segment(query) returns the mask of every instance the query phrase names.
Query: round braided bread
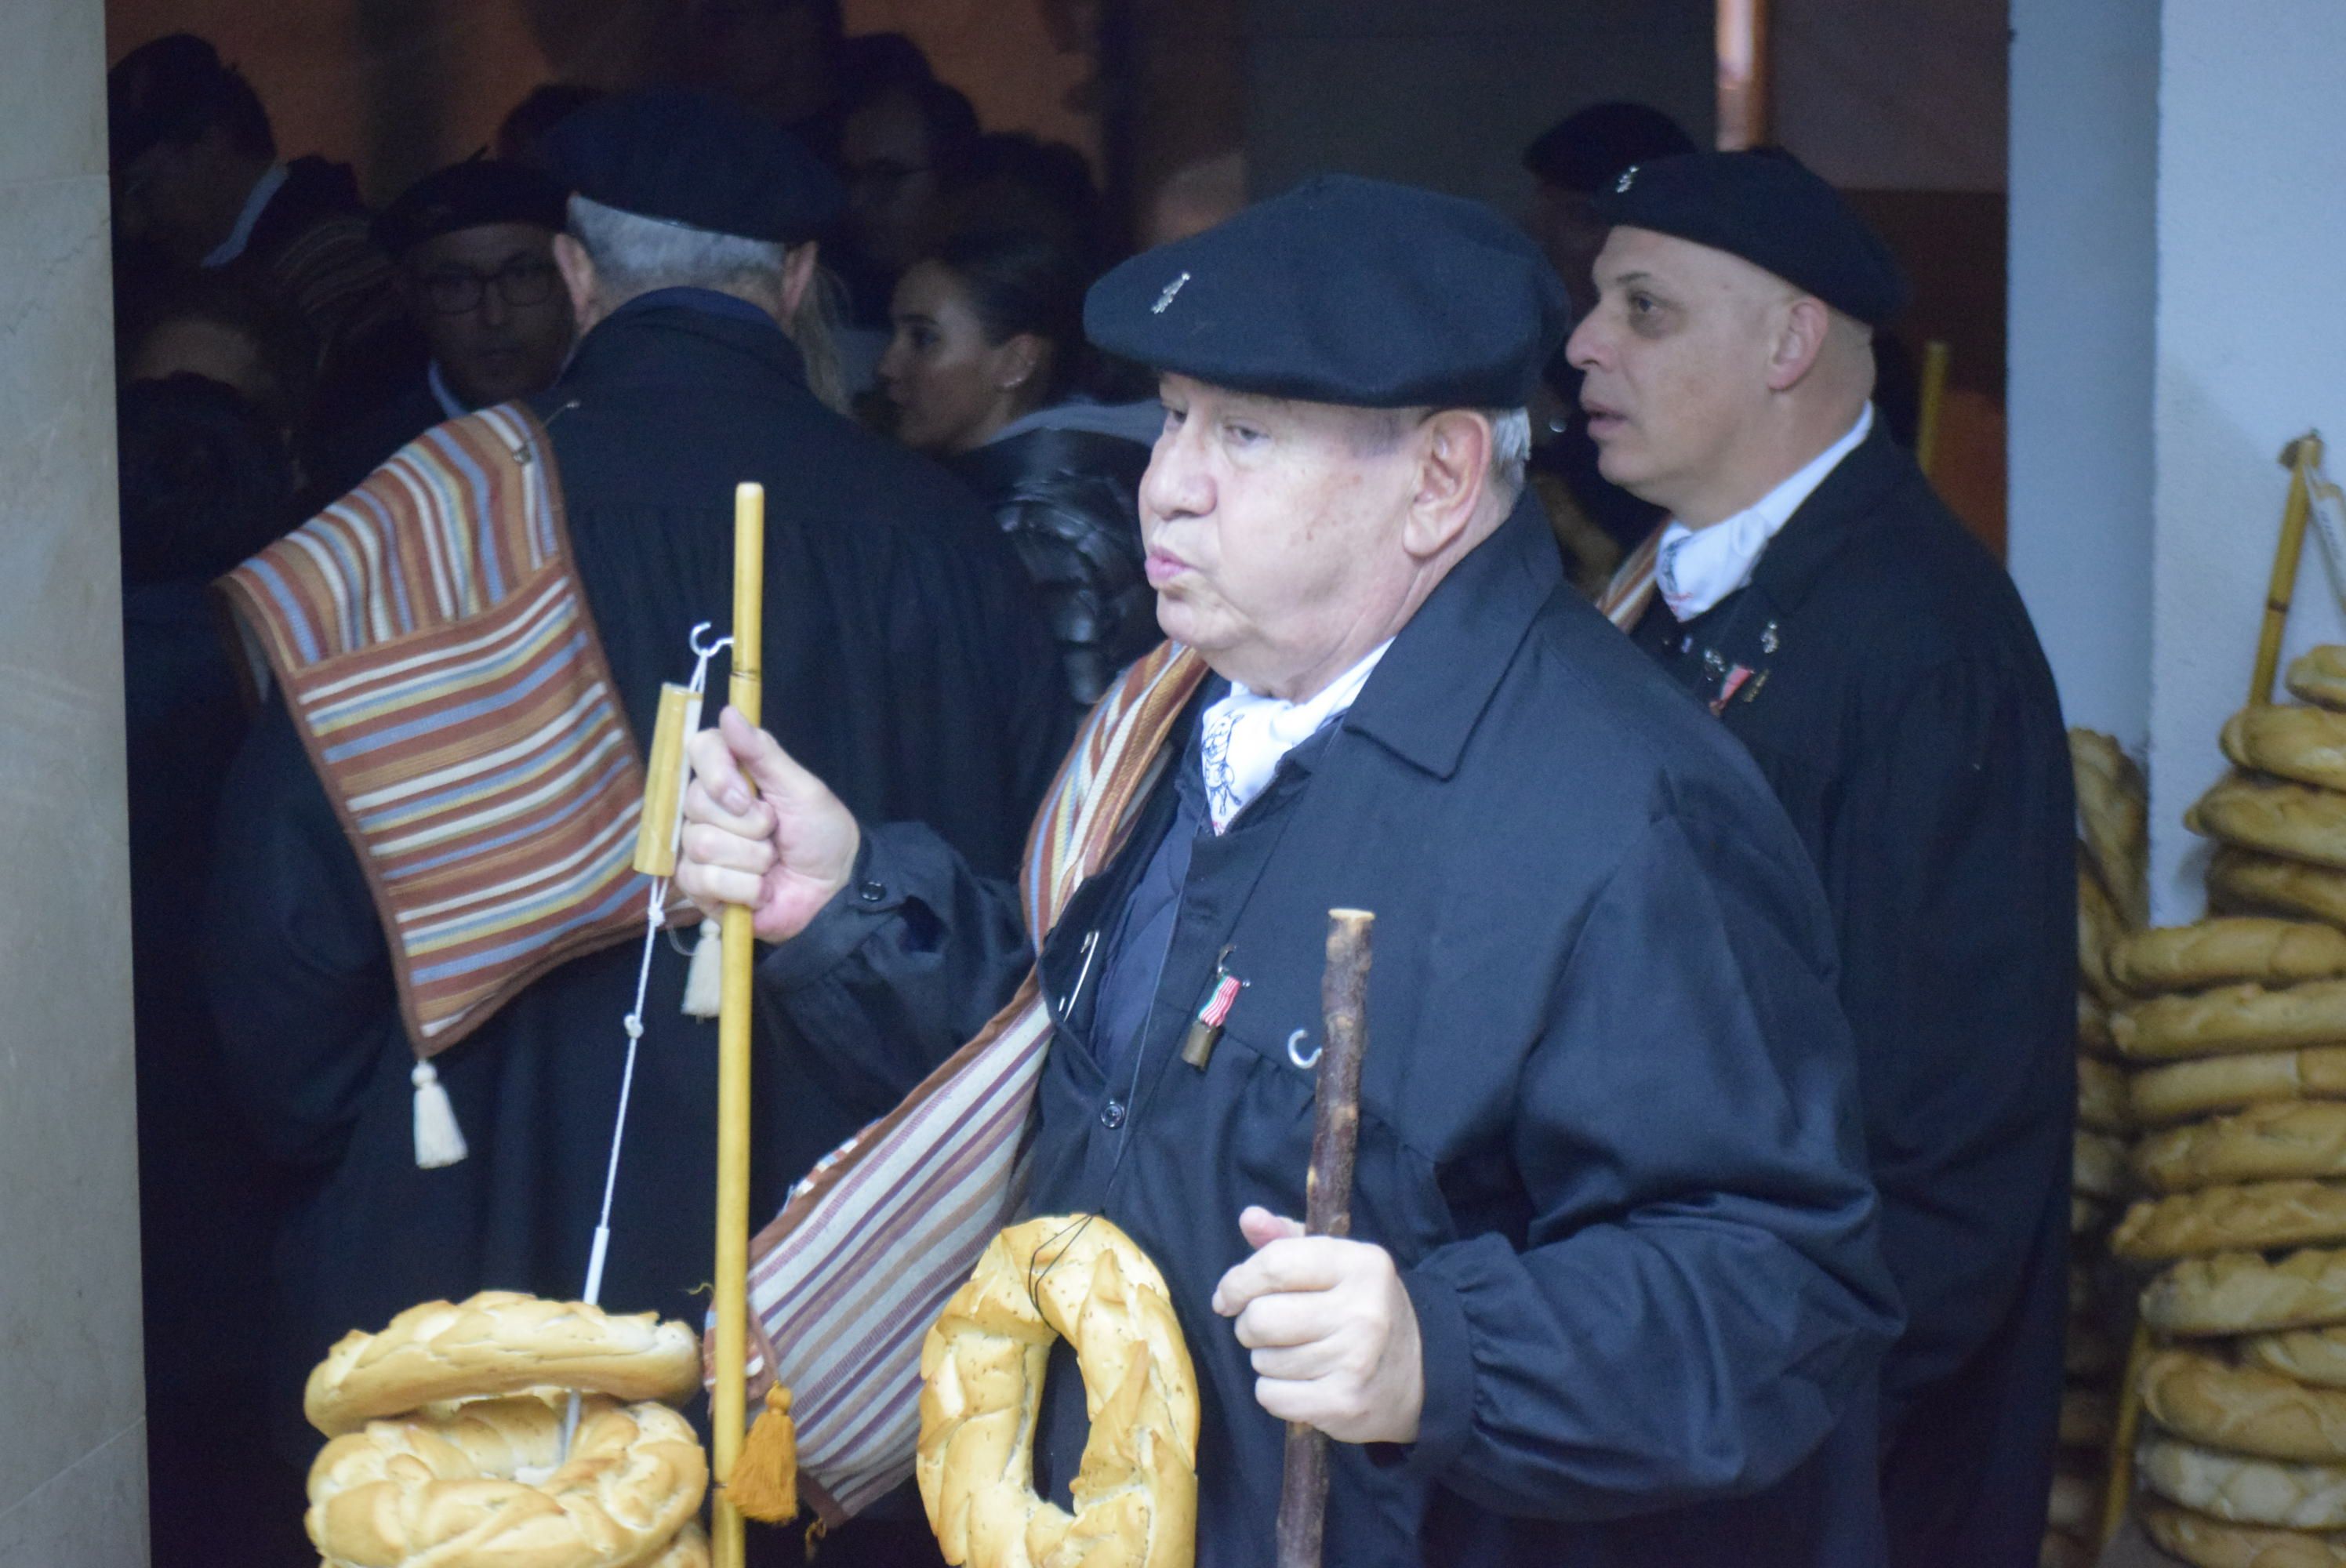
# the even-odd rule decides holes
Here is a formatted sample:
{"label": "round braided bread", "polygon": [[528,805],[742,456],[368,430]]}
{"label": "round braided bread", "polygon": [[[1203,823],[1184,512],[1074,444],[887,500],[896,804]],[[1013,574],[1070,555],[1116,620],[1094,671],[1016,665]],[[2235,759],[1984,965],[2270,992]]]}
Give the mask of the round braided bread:
{"label": "round braided bread", "polygon": [[2303,700],[2326,708],[2346,709],[2346,647],[2320,644],[2290,662],[2283,677],[2288,690]]}
{"label": "round braided bread", "polygon": [[2168,1130],[2143,1139],[2133,1151],[2132,1166],[2145,1185],[2157,1191],[2175,1192],[2225,1184],[2282,1178],[2346,1176],[2346,1103],[2285,1102],[2259,1105],[2230,1115]]}
{"label": "round braided bread", "polygon": [[2346,794],[2302,783],[2236,772],[2214,784],[2186,813],[2186,826],[2204,836],[2307,862],[2346,869]]}
{"label": "round braided bread", "polygon": [[2242,1339],[2239,1346],[2243,1356],[2259,1366],[2304,1383],[2346,1389],[2346,1333],[2337,1325],[2258,1333]]}
{"label": "round braided bread", "polygon": [[2239,911],[2277,911],[2346,926],[2346,872],[2223,843],[2209,858],[2206,878],[2211,898],[2222,908]]}
{"label": "round braided bread", "polygon": [[312,1370],[304,1394],[310,1422],[330,1437],[355,1431],[370,1419],[405,1413],[441,1400],[516,1392],[540,1386],[603,1393],[626,1400],[680,1401],[699,1389],[699,1338],[682,1323],[663,1323],[654,1315],[615,1316],[582,1303],[553,1301],[508,1291],[484,1291],[458,1305],[434,1300],[403,1310],[379,1333],[351,1332]]}
{"label": "round braided bread", "polygon": [[2303,1530],[2330,1530],[2346,1526],[2346,1466],[2282,1461],[2225,1453],[2174,1439],[2153,1439],[2141,1446],[2137,1471],[2147,1487],[2161,1497],[2226,1522],[2281,1526]]}
{"label": "round braided bread", "polygon": [[2113,944],[2108,960],[2112,979],[2139,996],[2197,990],[2223,983],[2256,982],[2270,985],[2346,975],[2346,933],[2326,924],[2260,916],[2214,917],[2184,926],[2153,928],[2127,932]]}
{"label": "round braided bread", "polygon": [[2155,1353],[2142,1364],[2137,1383],[2145,1410],[2164,1429],[2188,1440],[2228,1451],[2278,1459],[2330,1463],[2346,1460],[2346,1392],[2306,1386],[2259,1367],[2237,1365],[2197,1350],[2171,1349]]}
{"label": "round braided bread", "polygon": [[308,1532],[321,1555],[337,1568],[424,1568],[425,1564],[495,1564],[497,1568],[643,1568],[670,1553],[700,1503],[708,1481],[705,1457],[690,1427],[671,1410],[649,1403],[621,1407],[599,1398],[586,1401],[566,1461],[558,1463],[562,1411],[536,1399],[495,1399],[463,1405],[446,1420],[381,1420],[326,1444],[309,1473]]}
{"label": "round braided bread", "polygon": [[2346,1568],[2346,1536],[2230,1523],[2165,1503],[2151,1502],[2140,1512],[2147,1532],[2159,1547],[2197,1568]]}
{"label": "round braided bread", "polygon": [[2076,1058],[2078,1106],[2077,1118],[2080,1125],[2101,1133],[2125,1134],[2131,1125],[2127,1105],[2127,1079],[2123,1071],[2107,1064],[2081,1055]]}
{"label": "round braided bread", "polygon": [[2073,1186],[2076,1191],[2109,1198],[2122,1197],[2130,1190],[2127,1162],[2127,1146],[2121,1139],[2079,1127],[2073,1134]]}
{"label": "round braided bread", "polygon": [[2181,1260],[2157,1276],[2141,1293],[2140,1304],[2145,1321],[2161,1333],[2183,1336],[2229,1335],[2346,1322],[2346,1251],[2307,1248],[2271,1263],[2257,1253],[2233,1251]]}
{"label": "round braided bread", "polygon": [[2219,738],[2224,754],[2239,767],[2332,789],[2346,789],[2346,716],[2322,708],[2286,704],[2259,704],[2236,712],[2222,727]]}
{"label": "round braided bread", "polygon": [[[1198,1394],[1192,1365],[1160,1273],[1129,1237],[1102,1217],[1039,1217],[1001,1232],[983,1253],[968,1282],[952,1298],[923,1342],[916,1479],[946,1563],[992,1568],[1184,1568],[1194,1559]],[[1055,1339],[1071,1343],[1083,1373],[1090,1430],[1072,1492],[1074,1515],[1035,1495],[1032,1451],[1046,1362]]]}
{"label": "round braided bread", "polygon": [[2238,1186],[2211,1187],[2136,1203],[2110,1237],[2112,1250],[2122,1257],[2153,1260],[2230,1250],[2262,1250],[2346,1239],[2346,1184],[2305,1180],[2278,1180]]}
{"label": "round braided bread", "polygon": [[2271,990],[2253,983],[2219,987],[2203,993],[2152,997],[2115,1011],[2110,1019],[2111,1033],[2121,1054],[2138,1060],[2160,1060],[2323,1044],[2346,1041],[2346,979],[2329,979]]}
{"label": "round braided bread", "polygon": [[2134,1074],[2128,1087],[2128,1110],[2137,1125],[2157,1125],[2208,1114],[2289,1099],[2346,1099],[2346,1046],[2323,1046],[2198,1059],[2144,1070]]}

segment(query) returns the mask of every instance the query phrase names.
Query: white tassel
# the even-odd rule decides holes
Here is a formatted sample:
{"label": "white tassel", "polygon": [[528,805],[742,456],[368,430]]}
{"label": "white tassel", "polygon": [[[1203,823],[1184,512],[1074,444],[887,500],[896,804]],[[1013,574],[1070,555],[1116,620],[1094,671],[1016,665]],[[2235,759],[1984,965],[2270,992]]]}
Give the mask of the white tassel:
{"label": "white tassel", "polygon": [[435,1069],[427,1062],[421,1062],[412,1070],[411,1080],[415,1091],[413,1098],[413,1136],[416,1165],[423,1169],[442,1168],[465,1160],[468,1151],[445,1089],[440,1084]]}
{"label": "white tassel", "polygon": [[700,924],[699,941],[691,957],[681,1005],[683,1014],[704,1019],[717,1017],[721,1008],[722,975],[720,921],[708,916]]}

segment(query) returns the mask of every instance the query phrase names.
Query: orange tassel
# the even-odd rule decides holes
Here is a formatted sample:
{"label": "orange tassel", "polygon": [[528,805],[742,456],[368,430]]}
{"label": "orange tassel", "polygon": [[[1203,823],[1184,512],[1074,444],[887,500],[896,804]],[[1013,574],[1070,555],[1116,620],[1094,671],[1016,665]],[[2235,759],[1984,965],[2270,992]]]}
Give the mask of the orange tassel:
{"label": "orange tassel", "polygon": [[795,1426],[790,1414],[792,1397],[790,1390],[777,1383],[767,1391],[766,1408],[755,1420],[745,1437],[725,1491],[742,1516],[769,1524],[787,1523],[798,1512]]}

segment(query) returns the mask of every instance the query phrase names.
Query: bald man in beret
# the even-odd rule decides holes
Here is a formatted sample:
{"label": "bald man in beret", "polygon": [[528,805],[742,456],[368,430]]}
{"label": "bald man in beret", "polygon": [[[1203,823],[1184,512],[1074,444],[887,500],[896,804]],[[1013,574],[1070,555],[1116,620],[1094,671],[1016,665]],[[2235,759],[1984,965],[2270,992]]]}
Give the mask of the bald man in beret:
{"label": "bald man in beret", "polygon": [[1605,477],[1665,509],[1670,518],[1621,569],[1604,603],[1634,640],[1749,748],[1808,846],[1831,904],[1841,951],[1840,993],[1858,1043],[1869,1154],[1884,1204],[1884,1243],[1909,1323],[1884,1367],[1882,1481],[1892,1560],[1900,1567],[2033,1563],[2043,1531],[2061,1391],[2074,1078],[2075,890],[2072,785],[2057,696],[2024,607],[2003,570],[1962,527],[1874,416],[1872,331],[1902,306],[1906,287],[1885,247],[1821,178],[1778,153],[1708,153],[1650,162],[1624,174],[1598,206],[1611,231],[1593,270],[1600,300],[1568,343]]}
{"label": "bald man in beret", "polygon": [[[1090,292],[1086,327],[1100,348],[1158,369],[1166,417],[1140,495],[1165,647],[1098,713],[1190,679],[1151,754],[1070,772],[1074,811],[1106,774],[1154,779],[1048,931],[1025,931],[1014,887],[978,877],[923,829],[861,817],[738,713],[698,740],[679,882],[699,901],[749,903],[766,941],[760,1000],[791,1019],[837,1078],[904,1092],[1035,974],[1051,1030],[1030,1124],[1032,1181],[1013,1214],[1105,1214],[1161,1268],[1198,1378],[1198,1564],[1250,1568],[1271,1560],[1285,1422],[1309,1422],[1335,1439],[1325,1561],[1345,1564],[1864,1564],[1881,1560],[1871,1406],[1877,1354],[1898,1321],[1877,1255],[1825,907],[1804,852],[1747,756],[1566,585],[1543,518],[1522,491],[1525,399],[1564,330],[1565,293],[1529,240],[1484,206],[1381,182],[1330,177],[1121,265]],[[1302,1237],[1327,911],[1346,905],[1377,914],[1351,1240]],[[1080,1378],[1063,1346],[1043,1389],[1035,1487],[1065,1505],[1086,1436]]]}

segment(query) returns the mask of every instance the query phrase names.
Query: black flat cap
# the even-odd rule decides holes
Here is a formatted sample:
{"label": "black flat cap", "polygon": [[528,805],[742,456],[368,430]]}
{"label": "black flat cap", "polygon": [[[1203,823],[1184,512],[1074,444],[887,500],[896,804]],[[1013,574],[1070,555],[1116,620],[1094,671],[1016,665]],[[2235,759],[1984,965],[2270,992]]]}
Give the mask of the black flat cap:
{"label": "black flat cap", "polygon": [[1324,176],[1248,209],[1212,229],[1126,260],[1092,285],[1084,306],[1086,333],[1101,350],[1162,372],[1177,372],[1236,391],[1361,407],[1517,407],[1525,403],[1569,321],[1564,286],[1530,239],[1487,205],[1406,186],[1349,176]]}
{"label": "black flat cap", "polygon": [[110,168],[119,171],[159,142],[189,143],[216,120],[239,113],[261,117],[260,137],[267,137],[266,118],[250,87],[233,68],[224,64],[211,43],[192,34],[179,33],[155,39],[129,52],[111,67],[107,77]]}
{"label": "black flat cap", "polygon": [[374,220],[372,229],[378,245],[395,260],[423,242],[459,230],[495,224],[527,224],[556,232],[564,229],[567,192],[548,175],[525,166],[478,157],[426,176],[400,195]]}
{"label": "black flat cap", "polygon": [[656,89],[607,97],[567,117],[548,133],[546,150],[554,173],[579,195],[607,207],[706,231],[793,245],[813,239],[836,218],[845,200],[840,181],[794,137],[732,99],[684,89]]}
{"label": "black flat cap", "polygon": [[1832,187],[1788,153],[1771,151],[1702,152],[1639,164],[1625,171],[1596,200],[1597,216],[1610,225],[1643,229],[1730,253],[1762,268],[1863,323],[1879,326],[1901,311],[1910,298],[1906,280],[1886,245]]}
{"label": "black flat cap", "polygon": [[1522,159],[1525,168],[1541,180],[1574,191],[1590,195],[1613,184],[1622,170],[1632,164],[1695,152],[1698,146],[1676,122],[1659,110],[1636,102],[1614,101],[1586,107],[1557,122],[1527,147]]}

